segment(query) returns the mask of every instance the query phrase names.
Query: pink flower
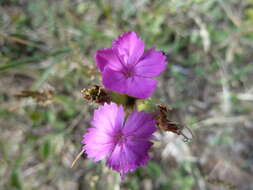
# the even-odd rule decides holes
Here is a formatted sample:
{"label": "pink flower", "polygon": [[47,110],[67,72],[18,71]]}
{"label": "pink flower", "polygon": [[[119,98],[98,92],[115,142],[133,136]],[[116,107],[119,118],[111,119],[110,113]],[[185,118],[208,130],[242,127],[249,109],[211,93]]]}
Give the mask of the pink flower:
{"label": "pink flower", "polygon": [[157,85],[157,81],[152,78],[159,75],[165,69],[167,64],[166,59],[162,52],[151,49],[144,52],[144,44],[135,32],[128,32],[119,36],[117,40],[113,41],[112,48],[98,50],[96,54],[96,63],[98,67],[100,72],[102,72],[103,82],[104,86],[108,89],[114,91],[138,98],[145,98],[150,97],[155,90]]}
{"label": "pink flower", "polygon": [[95,111],[93,119],[91,122],[93,128],[89,128],[87,133],[84,136],[82,143],[84,144],[83,148],[87,154],[89,158],[93,158],[95,162],[100,161],[98,160],[106,159],[106,165],[107,165],[114,170],[118,171],[122,175],[130,171],[134,171],[137,167],[141,166],[146,165],[149,158],[148,151],[153,143],[149,141],[153,137],[152,135],[156,129],[155,125],[155,121],[152,114],[149,114],[142,112],[133,111],[125,121],[124,118],[124,111],[122,106],[118,106],[114,103],[102,105]]}

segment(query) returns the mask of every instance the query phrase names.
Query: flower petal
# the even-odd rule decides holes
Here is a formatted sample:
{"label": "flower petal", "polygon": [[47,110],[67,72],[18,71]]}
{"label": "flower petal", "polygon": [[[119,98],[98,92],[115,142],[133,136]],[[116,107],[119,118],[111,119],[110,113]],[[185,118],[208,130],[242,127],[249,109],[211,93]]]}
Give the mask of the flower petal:
{"label": "flower petal", "polygon": [[130,171],[134,171],[137,167],[142,166],[147,164],[147,160],[149,159],[148,154],[148,149],[152,146],[152,142],[139,142],[135,145],[132,141],[131,144],[126,143],[121,145],[116,145],[113,152],[112,153],[108,158],[106,164],[111,168],[121,173],[122,174],[124,174]]}
{"label": "flower petal", "polygon": [[94,161],[98,161],[108,156],[112,151],[115,145],[114,136],[122,129],[124,120],[124,111],[122,106],[118,106],[114,103],[110,103],[112,104],[106,104],[102,106],[101,106],[94,112],[94,116],[92,122],[91,120],[91,124],[95,127],[93,128],[89,128],[87,133],[84,136],[84,138],[82,142],[84,144],[83,148],[87,154],[89,158],[94,158]]}
{"label": "flower petal", "polygon": [[139,98],[146,98],[150,97],[155,90],[157,85],[157,81],[149,78],[139,77],[135,76],[127,79],[127,90],[126,95],[127,93],[130,97],[131,96]]}
{"label": "flower petal", "polygon": [[128,65],[132,65],[136,64],[143,54],[144,52],[144,44],[140,38],[139,38],[135,32],[128,32],[119,36],[117,40],[113,41],[113,43],[112,48],[117,52],[118,56],[121,60],[121,62]]}
{"label": "flower petal", "polygon": [[82,143],[84,144],[83,148],[88,156],[90,158],[94,158],[94,160],[95,162],[100,160],[104,158],[110,154],[114,147],[113,140],[110,136],[100,132],[98,129],[94,128],[90,128],[88,133],[85,134]]}
{"label": "flower petal", "polygon": [[94,113],[93,119],[91,122],[92,126],[93,126],[99,130],[107,134],[111,134],[111,135],[122,128],[124,120],[124,111],[122,106],[118,106],[114,103],[108,104],[105,103],[104,105],[99,107]]}
{"label": "flower petal", "polygon": [[166,59],[166,58],[161,51],[157,51],[153,49],[150,49],[146,52],[145,52],[143,56],[140,60],[135,67],[135,71],[136,75],[146,77],[153,77],[158,76],[161,72],[165,70],[167,64]]}
{"label": "flower petal", "polygon": [[128,78],[124,76],[124,74],[120,72],[114,71],[109,68],[105,68],[104,72],[103,73],[103,84],[107,89],[115,91],[119,93],[121,93],[138,98],[146,98],[150,96],[154,91],[158,83],[154,80],[149,78],[133,76]]}
{"label": "flower petal", "polygon": [[103,84],[107,89],[115,91],[119,93],[125,93],[126,91],[126,78],[122,72],[118,72],[110,69],[111,68],[106,68],[103,73],[103,78],[102,80]]}
{"label": "flower petal", "polygon": [[156,127],[155,125],[156,123],[154,119],[154,115],[153,114],[149,114],[142,111],[143,112],[137,112],[135,109],[128,117],[128,118],[124,125],[123,132],[125,134],[131,134],[135,136],[136,137],[143,139],[149,139],[151,138],[153,133],[156,131]]}
{"label": "flower petal", "polygon": [[107,66],[114,70],[120,70],[122,69],[122,65],[120,61],[113,50],[114,49],[109,48],[107,49],[105,49],[97,50],[95,58],[96,60],[97,67],[98,67],[100,72],[102,72],[106,66]]}
{"label": "flower petal", "polygon": [[123,136],[127,137],[122,143],[117,144],[108,158],[106,164],[111,168],[119,172],[123,175],[128,172],[134,170],[140,166],[146,165],[148,160],[149,160],[148,151],[153,144],[153,143],[149,141],[156,129],[155,125],[155,121],[152,114],[148,114],[144,112],[137,112],[135,109],[130,115],[127,120],[122,130]]}

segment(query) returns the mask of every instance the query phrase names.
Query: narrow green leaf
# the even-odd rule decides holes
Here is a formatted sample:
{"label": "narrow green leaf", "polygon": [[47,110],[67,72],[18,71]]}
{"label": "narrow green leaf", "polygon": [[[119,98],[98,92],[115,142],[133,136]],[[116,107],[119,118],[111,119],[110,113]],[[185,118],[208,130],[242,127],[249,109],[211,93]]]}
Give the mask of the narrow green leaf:
{"label": "narrow green leaf", "polygon": [[22,184],[20,178],[20,174],[18,170],[16,169],[14,169],[11,174],[10,179],[10,184],[13,188],[18,189],[22,189]]}
{"label": "narrow green leaf", "polygon": [[69,48],[65,48],[67,49],[63,49],[47,54],[40,54],[36,56],[28,58],[23,59],[18,61],[10,61],[5,64],[1,65],[0,68],[0,72],[14,67],[20,66],[24,64],[26,64],[32,62],[39,61],[45,59],[49,57],[53,57],[58,55],[63,54],[70,52],[71,49]]}

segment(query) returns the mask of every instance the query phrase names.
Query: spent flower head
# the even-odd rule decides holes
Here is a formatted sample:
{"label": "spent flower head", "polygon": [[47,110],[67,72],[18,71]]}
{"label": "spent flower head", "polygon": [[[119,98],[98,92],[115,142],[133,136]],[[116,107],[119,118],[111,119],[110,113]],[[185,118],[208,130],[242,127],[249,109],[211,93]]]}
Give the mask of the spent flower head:
{"label": "spent flower head", "polygon": [[96,63],[102,75],[103,80],[103,84],[107,89],[111,90],[131,96],[138,98],[146,98],[150,97],[155,90],[157,85],[157,81],[152,78],[157,77],[166,67],[167,63],[166,58],[161,51],[157,51],[153,48],[146,51],[144,50],[145,48],[143,41],[139,38],[135,32],[128,32],[119,36],[117,40],[113,41],[112,48],[102,49],[97,51],[96,56]]}
{"label": "spent flower head", "polygon": [[130,171],[134,171],[137,167],[141,166],[146,165],[149,159],[148,152],[153,143],[150,141],[156,129],[155,124],[154,115],[143,112],[138,112],[135,110],[130,114],[126,120],[125,119],[124,108],[113,103],[109,104],[105,104],[97,109],[94,113],[93,119],[91,122],[92,128],[89,128],[87,133],[84,136],[82,143],[84,144],[83,149],[87,154],[89,158],[93,158],[95,162],[100,161],[98,160],[106,159],[106,163],[109,167],[123,175]]}

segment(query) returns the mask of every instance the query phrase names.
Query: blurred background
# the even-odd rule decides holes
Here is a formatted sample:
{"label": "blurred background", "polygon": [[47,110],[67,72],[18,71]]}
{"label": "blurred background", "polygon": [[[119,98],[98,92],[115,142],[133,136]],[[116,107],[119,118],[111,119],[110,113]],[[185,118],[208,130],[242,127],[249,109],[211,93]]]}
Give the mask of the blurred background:
{"label": "blurred background", "polygon": [[[253,0],[129,0],[122,1],[108,0],[0,0],[0,186],[1,190],[29,189],[56,190],[118,189],[145,190],[253,190],[253,185],[253,63]],[[173,120],[189,127],[195,133],[192,143],[185,143],[178,135],[157,131],[155,143],[150,153],[152,159],[148,166],[140,168],[134,173],[130,173],[121,184],[119,174],[104,167],[104,163],[94,163],[83,155],[72,169],[70,165],[82,148],[81,141],[96,106],[89,103],[82,98],[81,90],[100,83],[101,76],[97,71],[93,58],[97,49],[111,47],[111,41],[124,32],[134,30],[143,38],[147,48],[155,47],[168,55],[169,64],[167,70],[158,78],[159,85],[153,97],[174,107]]]}

